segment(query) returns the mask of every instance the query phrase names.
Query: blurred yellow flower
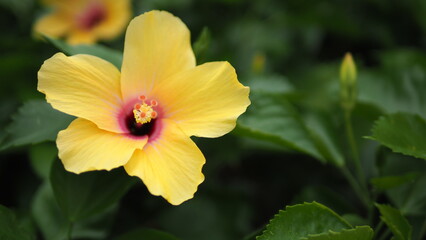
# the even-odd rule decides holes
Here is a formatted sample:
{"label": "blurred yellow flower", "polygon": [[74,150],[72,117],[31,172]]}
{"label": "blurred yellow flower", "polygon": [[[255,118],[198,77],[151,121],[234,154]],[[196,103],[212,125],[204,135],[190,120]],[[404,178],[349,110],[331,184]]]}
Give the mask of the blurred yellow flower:
{"label": "blurred yellow flower", "polygon": [[34,30],[36,34],[42,34],[56,38],[65,37],[69,44],[92,44],[99,40],[107,40],[117,37],[124,29],[130,19],[131,14],[130,9],[130,0],[44,0],[43,3],[47,6],[52,8],[52,12],[44,16],[37,20],[34,26]]}
{"label": "blurred yellow flower", "polygon": [[57,143],[60,158],[67,170],[76,173],[94,170],[108,170],[123,166],[129,175],[136,176],[142,180],[153,195],[161,195],[172,204],[176,205],[191,198],[204,178],[201,170],[205,162],[204,156],[189,136],[210,137],[219,137],[231,131],[235,126],[237,117],[244,112],[250,103],[249,97],[249,88],[239,83],[235,70],[228,62],[211,62],[197,66],[190,42],[190,32],[182,21],[168,12],[160,11],[151,11],[133,19],[127,29],[121,73],[110,63],[97,57],[86,55],[77,55],[68,57],[60,52],[44,62],[38,74],[38,90],[44,93],[48,102],[56,109],[78,117],[69,127],[58,134]]}

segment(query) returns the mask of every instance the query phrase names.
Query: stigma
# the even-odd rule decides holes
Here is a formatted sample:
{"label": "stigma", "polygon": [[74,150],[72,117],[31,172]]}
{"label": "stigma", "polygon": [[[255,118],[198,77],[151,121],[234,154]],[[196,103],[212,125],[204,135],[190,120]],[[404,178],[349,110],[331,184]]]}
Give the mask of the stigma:
{"label": "stigma", "polygon": [[158,105],[157,101],[153,100],[147,101],[146,97],[143,95],[138,97],[140,101],[141,99],[141,102],[134,105],[134,107],[133,112],[136,123],[141,124],[149,123],[152,119],[155,119],[158,115],[158,114],[154,109],[154,107]]}

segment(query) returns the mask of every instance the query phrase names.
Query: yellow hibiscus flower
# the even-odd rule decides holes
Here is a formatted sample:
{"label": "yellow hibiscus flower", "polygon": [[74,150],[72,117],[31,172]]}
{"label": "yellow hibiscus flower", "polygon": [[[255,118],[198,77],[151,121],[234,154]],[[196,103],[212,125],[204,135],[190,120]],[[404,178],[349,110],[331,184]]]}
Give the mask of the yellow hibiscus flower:
{"label": "yellow hibiscus flower", "polygon": [[100,39],[108,40],[116,37],[123,31],[131,16],[130,9],[130,0],[43,0],[44,4],[52,8],[52,12],[40,18],[34,25],[34,32],[57,38],[64,36],[69,44],[91,44]]}
{"label": "yellow hibiscus flower", "polygon": [[196,66],[195,59],[190,43],[190,32],[180,19],[165,11],[151,11],[133,19],[127,29],[121,73],[110,63],[97,57],[86,55],[77,55],[68,57],[60,52],[44,62],[38,74],[38,90],[46,95],[46,99],[54,108],[78,118],[71,123],[69,127],[58,134],[57,143],[60,158],[67,170],[76,173],[94,170],[108,170],[123,166],[129,175],[139,177],[153,195],[161,195],[172,204],[177,205],[191,198],[204,178],[201,171],[206,159],[189,136],[208,137],[219,137],[231,131],[235,126],[237,117],[244,112],[250,103],[249,97],[249,88],[239,83],[235,70],[228,62],[211,62]]}

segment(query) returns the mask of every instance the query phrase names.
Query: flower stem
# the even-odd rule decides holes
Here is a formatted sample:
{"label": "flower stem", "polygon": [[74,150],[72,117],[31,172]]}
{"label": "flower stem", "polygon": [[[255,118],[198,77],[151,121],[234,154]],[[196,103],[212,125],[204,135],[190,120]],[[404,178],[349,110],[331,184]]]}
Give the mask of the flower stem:
{"label": "flower stem", "polygon": [[72,240],[72,234],[74,223],[72,222],[71,221],[68,227],[68,240]]}
{"label": "flower stem", "polygon": [[352,161],[355,168],[357,179],[352,174],[346,167],[342,167],[343,173],[346,177],[352,187],[357,194],[361,201],[365,206],[368,212],[369,221],[372,221],[372,214],[374,206],[373,206],[371,197],[368,189],[363,170],[361,164],[357,146],[354,135],[351,117],[351,110],[353,109],[344,108],[344,118],[346,133],[348,140],[349,145],[350,145]]}
{"label": "flower stem", "polygon": [[419,238],[420,239],[424,238],[423,237],[426,233],[426,217],[423,223],[423,225],[420,231]]}
{"label": "flower stem", "polygon": [[374,230],[374,239],[377,239],[377,237],[379,233],[383,227],[384,225],[384,223],[381,219],[379,223]]}
{"label": "flower stem", "polygon": [[390,234],[391,234],[390,230],[388,229],[386,229],[382,235],[378,238],[376,239],[381,240],[388,239]]}
{"label": "flower stem", "polygon": [[358,150],[353,131],[352,123],[351,118],[351,110],[345,108],[344,113],[344,117],[346,133],[350,147],[352,156],[352,160],[356,170],[359,181],[364,184],[364,180],[365,178],[362,169],[358,152]]}
{"label": "flower stem", "polygon": [[368,210],[372,209],[371,208],[370,200],[368,192],[363,188],[361,186],[359,183],[349,170],[344,166],[339,169],[341,169],[343,174],[346,178],[353,189],[354,190],[361,201]]}

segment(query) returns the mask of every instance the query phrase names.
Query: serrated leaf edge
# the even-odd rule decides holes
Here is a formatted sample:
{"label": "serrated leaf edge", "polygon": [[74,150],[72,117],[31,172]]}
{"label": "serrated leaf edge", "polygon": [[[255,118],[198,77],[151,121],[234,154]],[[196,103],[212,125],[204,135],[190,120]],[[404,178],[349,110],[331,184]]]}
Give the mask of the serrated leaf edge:
{"label": "serrated leaf edge", "polygon": [[257,236],[256,235],[256,240],[260,240],[260,237],[268,233],[272,235],[274,234],[269,230],[269,226],[274,223],[277,219],[277,217],[280,217],[282,213],[283,214],[287,213],[289,209],[296,208],[303,206],[310,205],[315,205],[321,208],[329,211],[336,217],[347,225],[351,229],[353,228],[351,224],[331,209],[322,204],[315,201],[311,202],[313,203],[305,202],[303,204],[299,204],[288,206],[285,207],[285,210],[279,210],[279,212],[273,216],[273,217],[266,226],[264,231],[262,231],[261,235]]}
{"label": "serrated leaf edge", "polygon": [[424,156],[420,156],[417,154],[407,154],[407,153],[394,148],[383,142],[374,137],[377,127],[380,122],[385,120],[390,117],[402,114],[413,116],[421,121],[426,125],[426,121],[423,117],[418,114],[415,114],[407,112],[403,112],[399,111],[394,113],[388,114],[381,116],[374,122],[372,127],[371,130],[371,136],[364,136],[363,138],[372,140],[376,141],[380,144],[390,149],[392,152],[397,153],[404,154],[402,155],[414,157],[421,159],[425,159]]}

